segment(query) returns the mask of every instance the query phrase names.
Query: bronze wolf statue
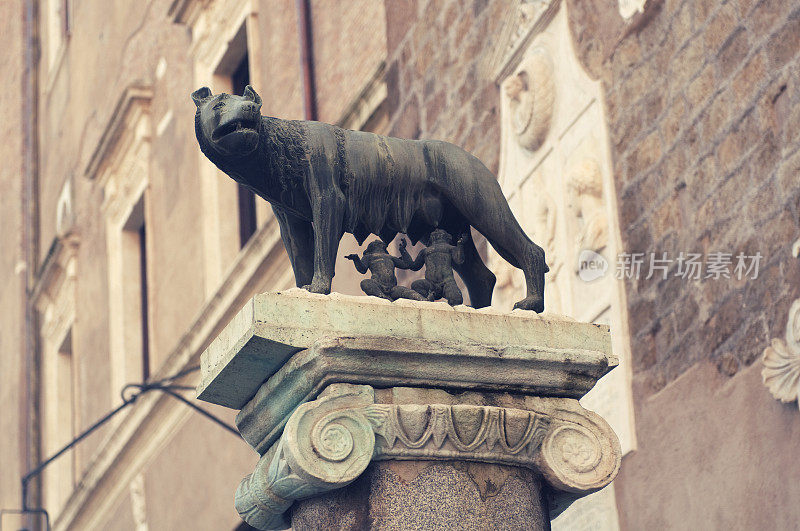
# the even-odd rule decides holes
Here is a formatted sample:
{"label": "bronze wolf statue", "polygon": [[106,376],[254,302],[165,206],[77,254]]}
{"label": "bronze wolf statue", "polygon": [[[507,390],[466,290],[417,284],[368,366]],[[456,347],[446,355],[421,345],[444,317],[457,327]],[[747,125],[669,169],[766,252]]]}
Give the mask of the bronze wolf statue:
{"label": "bronze wolf statue", "polygon": [[196,135],[202,152],[221,170],[271,203],[280,225],[281,235],[293,268],[297,285],[318,293],[330,293],[339,241],[345,232],[352,233],[360,244],[372,233],[388,242],[401,232],[414,243],[421,240],[428,245],[431,231],[442,228],[456,239],[466,234],[463,244],[464,261],[455,268],[468,290],[473,307],[490,306],[495,277],[482,261],[470,235],[470,226],[480,232],[506,261],[524,271],[528,294],[514,307],[543,312],[544,274],[548,271],[543,250],[526,236],[510,209],[494,175],[478,159],[457,146],[443,141],[397,139],[311,121],[290,121],[260,115],[261,98],[249,85],[242,96],[217,94],[204,87],[191,94],[197,108],[195,120]]}

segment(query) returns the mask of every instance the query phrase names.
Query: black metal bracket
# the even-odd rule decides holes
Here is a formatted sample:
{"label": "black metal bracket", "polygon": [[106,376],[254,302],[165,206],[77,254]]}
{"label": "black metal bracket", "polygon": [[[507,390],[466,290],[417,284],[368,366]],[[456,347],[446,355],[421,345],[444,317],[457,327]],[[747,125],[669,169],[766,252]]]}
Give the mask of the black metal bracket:
{"label": "black metal bracket", "polygon": [[206,410],[194,404],[178,393],[178,391],[195,390],[189,386],[173,384],[174,381],[192,372],[199,370],[200,366],[193,366],[169,377],[153,382],[133,383],[125,385],[120,392],[122,403],[102,417],[67,444],[28,472],[21,479],[22,509],[0,509],[0,531],[2,531],[2,516],[6,514],[40,514],[44,515],[48,531],[50,530],[50,519],[46,509],[39,507],[33,508],[28,506],[27,500],[28,486],[31,480],[37,476],[51,463],[99,428],[128,406],[136,402],[138,398],[144,394],[155,390],[160,391],[176,399],[240,438],[238,430]]}

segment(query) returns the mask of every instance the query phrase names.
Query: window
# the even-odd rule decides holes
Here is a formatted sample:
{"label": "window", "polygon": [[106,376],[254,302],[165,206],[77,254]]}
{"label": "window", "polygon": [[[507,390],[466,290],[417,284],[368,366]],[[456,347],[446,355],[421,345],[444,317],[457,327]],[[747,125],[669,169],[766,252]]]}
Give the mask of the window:
{"label": "window", "polygon": [[[225,93],[241,93],[248,82],[257,89],[259,84],[264,82],[262,67],[264,60],[257,9],[259,2],[239,2],[232,11],[230,2],[199,2],[180,0],[172,11],[175,21],[190,25],[194,52],[194,77],[196,86],[208,85],[214,94]],[[241,189],[237,183],[221,171],[197,150],[199,165],[203,215],[200,220],[203,238],[204,289],[206,297],[214,296],[233,264],[246,254],[243,249],[252,249],[256,233],[273,215],[268,203],[257,199],[249,190]]]}
{"label": "window", "polygon": [[[76,415],[75,400],[76,396],[75,371],[73,360],[72,328],[70,327],[60,345],[55,348],[49,347],[45,341],[42,399],[43,397],[43,425],[42,450],[44,457],[49,457],[73,440],[76,433]],[[76,452],[72,449],[50,465],[43,475],[44,498],[51,515],[57,515],[62,509],[74,487],[77,474]]]}
{"label": "window", "polygon": [[[239,228],[240,246],[243,248],[255,232],[257,227],[255,195],[251,190],[241,185],[238,185]],[[245,87],[250,83],[249,70],[249,59],[246,52],[239,64],[234,71],[231,77],[232,90],[234,94],[239,95],[243,94]]]}
{"label": "window", "polygon": [[123,305],[126,326],[124,334],[126,375],[130,381],[146,380],[150,374],[148,310],[147,253],[147,233],[144,212],[144,198],[142,197],[135,205],[122,231]]}
{"label": "window", "polygon": [[99,143],[85,171],[103,190],[101,212],[105,220],[108,284],[109,358],[110,363],[109,388],[112,404],[120,401],[120,390],[128,383],[139,382],[147,377],[158,361],[151,351],[148,300],[153,278],[148,263],[152,261],[152,226],[147,221],[151,123],[150,105],[152,94],[150,87],[131,84],[121,95],[116,107],[125,111],[115,113],[102,136],[110,140]]}
{"label": "window", "polygon": [[[243,94],[244,89],[250,82],[250,72],[246,25],[243,23],[230,43],[215,72],[215,93],[220,91],[239,95]],[[250,190],[237,184],[237,200],[238,222],[239,248],[243,248],[256,231],[257,227],[256,207],[255,194]]]}
{"label": "window", "polygon": [[[65,445],[75,437],[75,370],[73,360],[72,328],[70,328],[59,349],[56,358],[56,395],[57,402],[55,406],[57,417],[57,431],[60,438]],[[65,475],[64,484],[71,489],[75,482],[75,452],[71,452],[67,467],[69,469]]]}

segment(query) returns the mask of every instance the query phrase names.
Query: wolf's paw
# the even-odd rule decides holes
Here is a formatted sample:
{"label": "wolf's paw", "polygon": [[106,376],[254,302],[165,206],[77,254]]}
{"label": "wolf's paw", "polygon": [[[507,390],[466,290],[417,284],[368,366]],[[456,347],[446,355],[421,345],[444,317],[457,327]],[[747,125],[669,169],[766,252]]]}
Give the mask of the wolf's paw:
{"label": "wolf's paw", "polygon": [[540,313],[544,311],[544,302],[542,297],[536,296],[529,296],[524,299],[518,302],[514,305],[514,309],[531,310],[537,313]]}
{"label": "wolf's paw", "polygon": [[312,282],[312,284],[306,285],[301,288],[313,293],[324,294],[330,294],[331,290],[330,283],[316,282]]}

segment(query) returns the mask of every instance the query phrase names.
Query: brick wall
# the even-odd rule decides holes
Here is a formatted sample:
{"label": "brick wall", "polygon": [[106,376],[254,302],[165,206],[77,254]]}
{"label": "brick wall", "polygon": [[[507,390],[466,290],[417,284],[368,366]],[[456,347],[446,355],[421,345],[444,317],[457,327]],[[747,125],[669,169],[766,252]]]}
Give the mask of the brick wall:
{"label": "brick wall", "polygon": [[[23,105],[24,31],[23,21],[24,3],[18,0],[0,3],[0,20],[4,21],[4,58],[0,65],[5,86],[0,96],[0,105],[4,110],[0,131],[4,140],[0,146],[0,155],[3,161],[3,170],[0,174],[0,242],[0,270],[3,274],[3,281],[0,287],[0,401],[5,407],[0,419],[0,433],[4,435],[0,447],[0,509],[18,507],[20,496],[20,478],[31,462],[25,462],[25,437],[22,429],[27,424],[28,410],[20,405],[19,397],[28,391],[22,379],[25,361],[25,308],[23,300],[30,265],[26,263],[24,221],[23,187],[26,170],[22,157],[25,146]],[[8,516],[3,519],[3,524],[10,526],[23,523]]]}
{"label": "brick wall", "polygon": [[[789,500],[797,491],[787,488],[798,469],[786,456],[798,440],[796,405],[776,403],[761,382],[758,358],[771,338],[783,336],[789,304],[800,295],[800,260],[791,257],[791,244],[800,237],[800,0],[648,0],[645,11],[626,21],[619,16],[617,0],[566,0],[574,45],[585,70],[603,82],[623,247],[626,252],[663,253],[674,259],[681,253],[726,253],[763,254],[757,279],[688,280],[676,276],[674,262],[667,278],[627,280],[637,450],[626,457],[614,488],[623,529],[783,527],[800,517]],[[479,66],[512,2],[487,1],[461,2],[415,0],[387,3],[387,82],[390,88],[391,134],[404,137],[439,138],[463,146],[497,172],[500,141],[498,88],[479,74]],[[781,493],[753,502],[755,485],[760,492]]]}
{"label": "brick wall", "polygon": [[625,458],[615,489],[623,529],[680,528],[787,528],[796,525],[798,515],[792,478],[799,472],[795,462],[786,457],[799,438],[796,405],[776,403],[761,382],[759,357],[771,338],[783,337],[789,304],[800,295],[800,261],[791,256],[791,245],[800,235],[800,4],[797,0],[649,0],[644,12],[625,22],[616,14],[617,0],[568,0],[573,38],[584,66],[604,81],[623,244],[627,252],[667,252],[673,257],[682,252],[764,254],[757,280],[687,280],[673,276],[627,281],[633,368],[633,387],[638,450]]}
{"label": "brick wall", "polygon": [[800,202],[800,56],[800,1],[740,0],[717,2],[698,0],[650,0],[644,12],[626,23],[616,14],[614,0],[570,2],[572,31],[585,66],[605,83],[624,248],[630,252],[721,252],[765,255],[756,281],[688,281],[673,276],[628,282],[636,388],[645,396],[658,391],[699,360],[710,359],[729,377],[757,359],[770,337],[782,337],[789,303],[800,294],[800,264],[790,256],[790,244],[797,239]]}
{"label": "brick wall", "polygon": [[[790,247],[800,234],[800,55],[800,1],[756,0],[649,0],[644,12],[625,22],[618,14],[616,0],[570,0],[568,5],[574,42],[586,70],[604,81],[623,244],[626,252],[665,252],[673,259],[681,252],[726,253],[763,256],[755,282],[733,279],[691,281],[675,276],[674,262],[666,280],[655,274],[650,280],[630,280],[627,285],[637,392],[646,395],[657,392],[696,362],[710,359],[728,376],[755,361],[771,337],[782,337],[789,303],[800,294],[800,261],[791,259]],[[393,136],[444,139],[466,148],[497,172],[500,140],[498,87],[478,73],[483,52],[490,48],[509,7],[507,2],[484,0],[470,2],[414,0],[387,3],[387,77]]]}
{"label": "brick wall", "polygon": [[311,4],[314,61],[319,121],[335,123],[341,119],[348,106],[369,81],[386,54],[386,37],[384,8],[382,3],[371,0],[360,0],[344,2],[331,2],[324,0],[315,0]]}
{"label": "brick wall", "polygon": [[495,84],[480,74],[480,66],[484,52],[490,50],[508,9],[516,6],[504,0],[479,0],[472,2],[453,0],[402,0],[386,3],[387,29],[387,77],[389,108],[392,115],[390,135],[408,138],[431,138],[452,142],[468,150],[480,159],[494,172],[498,171],[500,142],[499,89]]}

